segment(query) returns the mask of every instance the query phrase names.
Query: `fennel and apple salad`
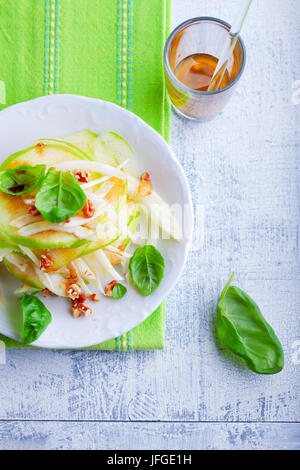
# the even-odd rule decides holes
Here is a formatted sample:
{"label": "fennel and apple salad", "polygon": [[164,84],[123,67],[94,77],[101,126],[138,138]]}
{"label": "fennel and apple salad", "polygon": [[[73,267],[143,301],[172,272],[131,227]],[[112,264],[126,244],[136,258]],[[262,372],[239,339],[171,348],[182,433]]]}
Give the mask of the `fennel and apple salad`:
{"label": "fennel and apple salad", "polygon": [[51,314],[37,294],[65,297],[70,300],[70,310],[74,318],[91,315],[93,302],[101,301],[101,295],[110,296],[114,302],[126,295],[128,282],[132,283],[141,295],[148,296],[158,287],[164,275],[164,260],[151,237],[140,228],[146,222],[157,228],[156,233],[164,234],[176,240],[181,240],[181,230],[169,207],[154,190],[149,172],[138,174],[135,164],[133,151],[126,141],[112,131],[99,135],[86,130],[60,139],[41,139],[26,149],[9,156],[0,167],[0,258],[4,265],[22,284],[15,294],[20,295],[23,314],[22,343],[33,343],[43,332],[51,321]]}

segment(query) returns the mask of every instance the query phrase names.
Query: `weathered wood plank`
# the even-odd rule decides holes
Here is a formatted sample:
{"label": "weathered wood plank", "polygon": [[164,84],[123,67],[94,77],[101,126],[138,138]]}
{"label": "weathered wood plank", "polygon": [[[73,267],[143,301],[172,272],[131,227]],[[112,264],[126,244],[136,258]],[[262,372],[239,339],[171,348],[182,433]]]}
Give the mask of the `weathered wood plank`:
{"label": "weathered wood plank", "polygon": [[[292,83],[300,78],[300,62],[294,59],[299,55],[300,26],[297,15],[299,1],[263,0],[254,3],[243,34],[248,54],[248,64],[238,91],[221,116],[211,123],[197,125],[173,116],[172,147],[180,160],[189,179],[195,205],[204,205],[204,233],[200,233],[203,219],[199,218],[195,236],[195,244],[182,279],[168,300],[166,347],[165,352],[144,352],[129,354],[115,354],[96,352],[8,351],[6,365],[0,365],[0,419],[127,420],[230,421],[300,421],[299,390],[299,365],[293,361],[294,348],[299,336],[300,279],[299,252],[299,161],[300,107],[292,103]],[[256,376],[220,349],[215,337],[214,316],[219,293],[233,269],[237,274],[235,282],[252,295],[282,340],[287,364],[281,374],[271,377]],[[87,445],[90,438],[95,445],[110,445],[101,434],[103,428],[88,424],[85,438],[78,427],[68,428],[66,424],[35,424],[17,425],[8,441],[12,445],[13,436],[28,436],[28,446],[32,435],[38,444],[49,441],[53,447],[60,446],[60,437],[55,438],[55,425],[65,447],[68,437],[63,432],[63,426],[70,430],[69,445]],[[208,14],[230,20],[231,5],[237,5],[237,0],[222,2],[218,0],[174,0],[174,26],[188,17]],[[115,446],[118,438],[126,448],[125,429],[134,429],[138,431],[131,445],[161,447],[160,440],[154,436],[159,426],[120,425],[114,429],[110,424],[103,433],[108,436],[110,428]],[[160,428],[176,435],[165,445],[174,446],[183,438],[184,445],[201,445],[202,440],[190,429],[207,430],[207,445],[214,445],[214,430],[226,427],[189,427],[183,424]],[[231,444],[251,445],[251,429],[246,435],[243,426],[228,429],[237,429]],[[252,429],[270,430],[270,436],[287,432],[283,424]],[[93,440],[93,430],[97,428],[97,441]],[[21,426],[25,426],[27,434],[20,433]]]}
{"label": "weathered wood plank", "polygon": [[[164,353],[137,353],[127,355],[93,352],[63,352],[7,351],[7,364],[0,367],[1,379],[1,417],[69,419],[158,419],[207,420],[211,419],[228,420],[293,420],[298,418],[297,375],[298,367],[291,362],[291,352],[284,343],[287,354],[286,368],[281,374],[273,377],[261,377],[253,374],[231,360],[228,356],[216,349],[210,316],[207,311],[213,312],[214,305],[204,304],[199,310],[198,318],[194,324],[196,331],[191,341],[190,332],[193,328],[192,320],[179,315],[182,306],[178,292],[177,309],[169,310],[175,317],[168,334],[167,349]],[[278,282],[278,291],[268,310],[269,316],[280,301],[281,294]],[[286,295],[281,302],[282,311],[290,302]],[[206,298],[213,294],[203,290],[201,296]],[[288,335],[295,335],[287,322]],[[266,291],[271,283],[265,283]],[[273,326],[278,329],[281,324]],[[62,363],[66,369],[61,369]]]}
{"label": "weathered wood plank", "polygon": [[48,422],[9,422],[0,423],[0,449],[26,449],[43,450],[64,449],[69,450],[80,449],[89,450],[100,449],[104,450],[157,449],[168,450],[229,449],[274,449],[300,449],[300,433],[299,424],[253,424],[196,423],[192,424],[164,423],[134,423]]}

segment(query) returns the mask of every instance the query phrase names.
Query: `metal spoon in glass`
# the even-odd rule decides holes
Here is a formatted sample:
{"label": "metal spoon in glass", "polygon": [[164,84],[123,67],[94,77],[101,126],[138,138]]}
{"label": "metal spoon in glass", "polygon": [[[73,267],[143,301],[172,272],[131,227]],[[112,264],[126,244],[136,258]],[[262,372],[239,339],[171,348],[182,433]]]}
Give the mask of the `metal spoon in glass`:
{"label": "metal spoon in glass", "polygon": [[230,41],[226,44],[222,53],[219,59],[218,64],[213,75],[209,85],[207,91],[213,91],[219,88],[227,68],[229,62],[232,56],[242,28],[252,2],[252,0],[243,0],[243,9],[240,10],[238,16],[236,20],[232,26],[229,33],[230,37]]}

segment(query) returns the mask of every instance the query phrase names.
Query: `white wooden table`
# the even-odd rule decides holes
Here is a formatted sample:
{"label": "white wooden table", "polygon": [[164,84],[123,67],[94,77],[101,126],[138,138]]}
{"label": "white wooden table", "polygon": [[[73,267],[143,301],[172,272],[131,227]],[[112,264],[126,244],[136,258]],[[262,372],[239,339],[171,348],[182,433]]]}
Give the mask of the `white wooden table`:
{"label": "white wooden table", "polygon": [[[293,86],[300,88],[300,47],[299,0],[259,0],[254,3],[243,33],[248,55],[247,67],[238,91],[221,116],[213,122],[200,125],[182,120],[174,115],[172,123],[172,145],[189,179],[195,205],[204,205],[198,214],[196,230],[204,229],[203,244],[198,238],[195,250],[191,253],[182,279],[168,299],[166,350],[161,352],[110,353],[91,351],[46,351],[16,350],[7,352],[7,363],[0,366],[0,448],[119,449],[200,449],[223,448],[230,449],[295,448],[300,446],[300,418],[299,395],[300,347],[299,182],[300,93],[295,93]],[[286,365],[282,373],[274,376],[260,376],[251,372],[219,347],[216,337],[214,321],[218,296],[232,270],[236,271],[235,283],[244,289],[255,299],[281,339],[285,351]],[[210,15],[231,21],[230,6],[237,6],[237,0],[173,0],[173,25],[177,25],[188,17]]]}

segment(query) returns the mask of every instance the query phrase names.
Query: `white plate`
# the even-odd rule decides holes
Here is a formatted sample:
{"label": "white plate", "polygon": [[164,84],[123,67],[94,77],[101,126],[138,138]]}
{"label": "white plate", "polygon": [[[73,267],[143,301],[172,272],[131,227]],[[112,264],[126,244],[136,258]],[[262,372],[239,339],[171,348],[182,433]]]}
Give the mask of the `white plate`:
{"label": "white plate", "polygon": [[[48,297],[45,302],[53,317],[51,325],[33,345],[48,348],[80,348],[94,345],[121,335],[142,322],[155,310],[174,287],[183,269],[187,257],[193,229],[193,211],[189,187],[182,169],[169,147],[159,134],[134,114],[111,103],[99,100],[70,95],[55,95],[36,99],[28,102],[15,105],[0,112],[0,162],[16,151],[26,148],[35,139],[60,137],[84,129],[90,129],[95,132],[113,131],[121,135],[133,148],[137,156],[139,172],[149,171],[155,188],[169,204],[178,203],[185,206],[185,232],[187,236],[181,244],[170,240],[159,242],[158,247],[165,259],[166,267],[164,279],[158,289],[151,296],[143,297],[132,287],[128,287],[128,292],[123,299],[116,301],[103,297],[99,303],[93,303],[93,315],[88,318],[74,319],[70,313],[70,305],[68,300]],[[18,301],[13,292],[20,284],[1,266],[0,271],[0,287],[2,294],[0,317],[0,332],[9,337],[19,340],[21,332],[21,313]]]}

